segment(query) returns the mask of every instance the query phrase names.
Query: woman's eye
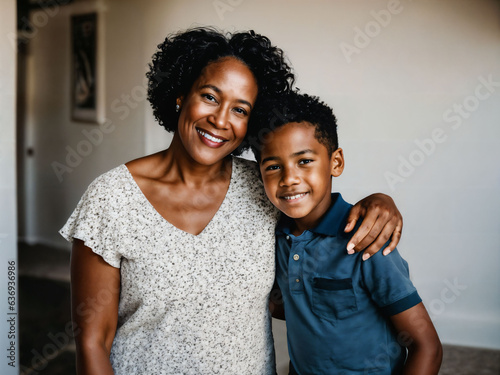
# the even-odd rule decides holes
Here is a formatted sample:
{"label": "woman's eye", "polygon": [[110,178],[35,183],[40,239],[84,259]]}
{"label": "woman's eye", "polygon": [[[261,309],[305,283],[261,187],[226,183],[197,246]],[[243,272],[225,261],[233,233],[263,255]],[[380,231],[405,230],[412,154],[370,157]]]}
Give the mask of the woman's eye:
{"label": "woman's eye", "polygon": [[213,95],[209,94],[202,94],[202,97],[208,100],[209,101],[217,102],[216,98]]}
{"label": "woman's eye", "polygon": [[233,109],[235,110],[234,111],[238,113],[243,115],[247,115],[248,113],[245,109],[238,107]]}

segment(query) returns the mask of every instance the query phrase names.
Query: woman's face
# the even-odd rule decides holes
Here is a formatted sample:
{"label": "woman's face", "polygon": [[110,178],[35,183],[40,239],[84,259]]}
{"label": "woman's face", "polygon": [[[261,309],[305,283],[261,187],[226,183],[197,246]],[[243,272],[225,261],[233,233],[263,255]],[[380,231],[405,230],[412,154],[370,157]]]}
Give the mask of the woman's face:
{"label": "woman's face", "polygon": [[252,73],[245,64],[233,57],[225,57],[206,66],[199,77],[194,83],[190,91],[185,97],[181,96],[177,100],[177,104],[181,106],[177,133],[184,147],[190,156],[197,162],[204,165],[213,165],[235,150],[242,142],[246,134],[248,121],[256,99],[258,91],[257,83]]}

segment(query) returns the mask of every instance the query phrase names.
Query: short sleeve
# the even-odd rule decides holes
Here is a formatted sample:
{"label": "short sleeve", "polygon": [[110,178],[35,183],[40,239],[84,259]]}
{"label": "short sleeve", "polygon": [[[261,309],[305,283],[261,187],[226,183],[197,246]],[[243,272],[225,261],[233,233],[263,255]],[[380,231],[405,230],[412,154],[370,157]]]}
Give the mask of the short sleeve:
{"label": "short sleeve", "polygon": [[384,315],[389,316],[395,315],[416,305],[422,301],[416,289],[410,279],[408,265],[396,249],[386,256],[382,256],[382,250],[376,253],[366,261],[361,263],[363,279],[365,286],[369,291],[373,300],[379,307]]}
{"label": "short sleeve", "polygon": [[120,268],[121,259],[115,226],[118,212],[115,210],[116,204],[116,195],[113,191],[111,178],[105,174],[99,177],[91,183],[77,205],[75,209],[64,226],[59,232],[67,241],[72,242],[74,238],[82,240],[87,247],[91,248],[93,252],[101,256],[107,263],[116,268]]}

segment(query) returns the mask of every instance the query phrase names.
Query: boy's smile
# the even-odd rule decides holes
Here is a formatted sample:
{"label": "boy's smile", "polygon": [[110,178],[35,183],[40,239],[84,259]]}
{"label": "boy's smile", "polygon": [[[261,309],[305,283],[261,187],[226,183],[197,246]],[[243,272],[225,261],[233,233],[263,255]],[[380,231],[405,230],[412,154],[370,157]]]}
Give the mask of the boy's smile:
{"label": "boy's smile", "polygon": [[342,149],[336,149],[330,157],[327,147],[318,141],[315,136],[316,127],[306,122],[286,124],[266,135],[261,152],[260,168],[267,196],[274,205],[285,214],[295,220],[296,226],[294,234],[300,234],[304,230],[316,226],[325,212],[329,209],[331,201],[331,176],[341,175],[344,165]]}

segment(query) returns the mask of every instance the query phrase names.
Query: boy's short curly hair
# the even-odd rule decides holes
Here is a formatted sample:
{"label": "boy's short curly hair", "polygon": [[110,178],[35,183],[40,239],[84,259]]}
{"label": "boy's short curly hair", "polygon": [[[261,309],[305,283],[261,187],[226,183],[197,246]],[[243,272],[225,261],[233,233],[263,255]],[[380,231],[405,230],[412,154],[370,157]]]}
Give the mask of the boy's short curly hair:
{"label": "boy's short curly hair", "polygon": [[338,148],[337,120],[331,108],[317,97],[302,94],[298,91],[292,91],[275,98],[271,101],[260,107],[256,116],[259,120],[259,126],[251,129],[248,141],[257,160],[260,161],[260,155],[265,136],[280,127],[293,122],[307,122],[315,127],[315,138],[326,147],[330,155]]}
{"label": "boy's short curly hair", "polygon": [[[218,60],[223,57],[232,56],[245,63],[255,76],[258,86],[258,95],[254,108],[258,106],[269,98],[291,90],[294,80],[294,76],[289,65],[286,61],[282,50],[272,45],[268,38],[251,31],[224,34],[214,28],[203,27],[192,29],[167,36],[163,43],[158,46],[158,51],[154,54],[147,76],[149,80],[148,87],[148,98],[153,109],[154,118],[168,131],[175,132],[177,128],[178,114],[175,110],[176,100],[180,95],[187,95],[196,80],[207,65]],[[245,139],[240,147],[232,154],[237,154],[249,146]],[[254,116],[250,115],[248,128],[255,126]]]}

